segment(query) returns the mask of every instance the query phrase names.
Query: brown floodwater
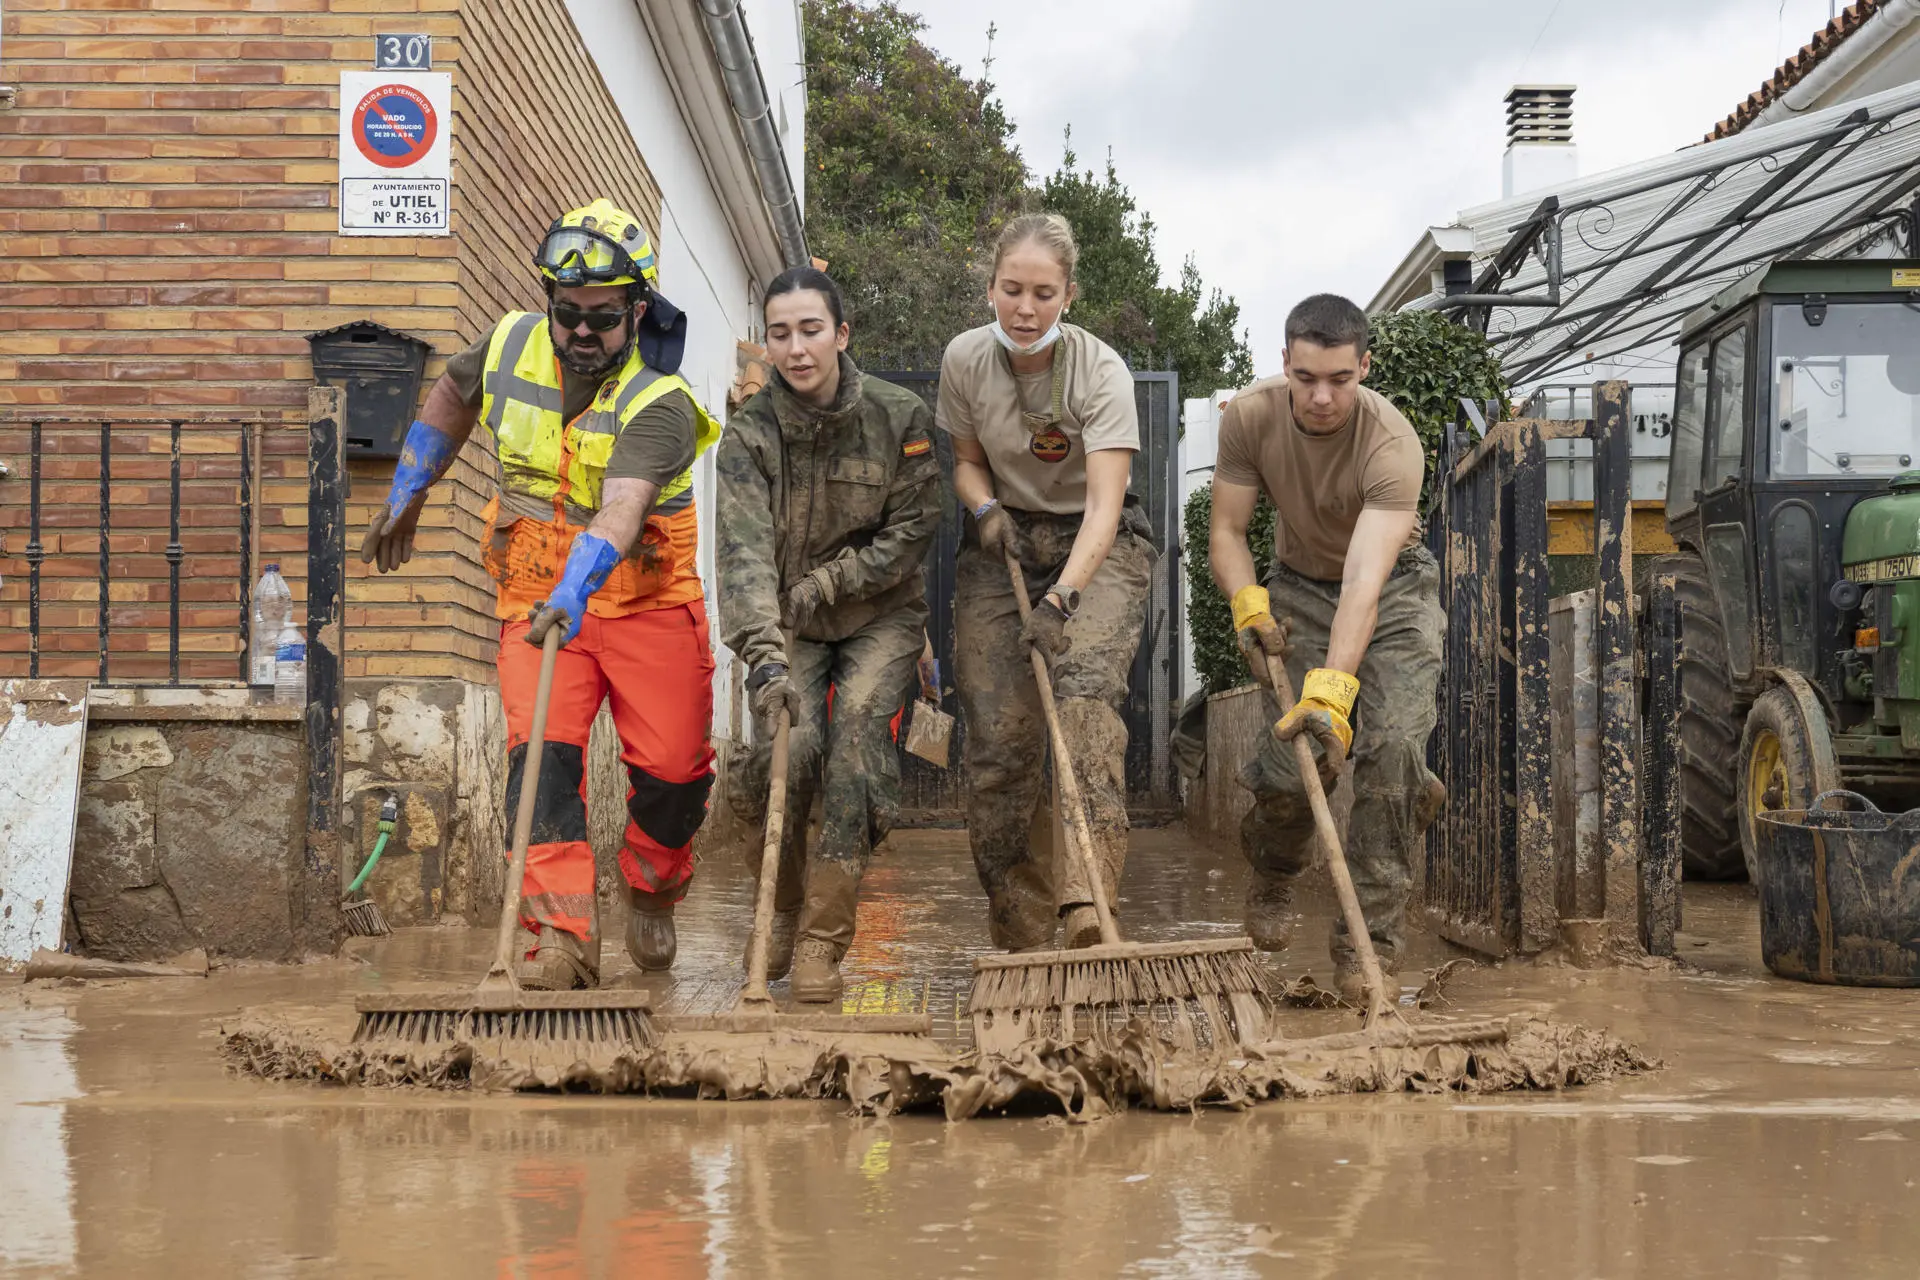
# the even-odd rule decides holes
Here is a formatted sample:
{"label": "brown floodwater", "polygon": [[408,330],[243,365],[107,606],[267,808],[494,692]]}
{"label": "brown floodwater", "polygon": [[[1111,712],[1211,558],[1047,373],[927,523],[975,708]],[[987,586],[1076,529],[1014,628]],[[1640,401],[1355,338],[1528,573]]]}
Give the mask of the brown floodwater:
{"label": "brown floodwater", "polygon": [[[476,980],[488,946],[479,930],[421,929],[353,947],[357,958],[295,967],[233,966],[202,980],[159,979],[60,986],[0,979],[0,1274],[12,1275],[1001,1276],[1869,1277],[1920,1273],[1920,995],[1807,986],[1772,979],[1759,964],[1755,900],[1743,886],[1690,887],[1679,968],[1586,972],[1545,963],[1480,967],[1448,989],[1463,1012],[1531,1012],[1612,1029],[1666,1060],[1662,1071],[1562,1093],[1463,1097],[1359,1096],[1189,1115],[1136,1112],[1086,1127],[1033,1117],[946,1123],[935,1115],[853,1120],[837,1104],[478,1095],[273,1084],[228,1075],[217,1056],[218,1030],[244,1008],[341,1001],[397,982]],[[925,1001],[945,1034],[986,928],[962,839],[951,833],[902,833],[874,867],[849,970],[864,1008]],[[1244,872],[1235,859],[1165,831],[1137,833],[1122,922],[1143,940],[1233,933]],[[747,882],[737,865],[705,863],[682,919],[682,954],[673,983],[648,982],[671,1008],[722,1007],[734,991]],[[1309,904],[1299,940],[1277,971],[1326,977],[1324,905]],[[1329,1029],[1340,1014],[1291,1014],[1283,1032]],[[1431,968],[1449,953],[1424,938],[1413,958]],[[609,981],[636,982],[613,946]]]}

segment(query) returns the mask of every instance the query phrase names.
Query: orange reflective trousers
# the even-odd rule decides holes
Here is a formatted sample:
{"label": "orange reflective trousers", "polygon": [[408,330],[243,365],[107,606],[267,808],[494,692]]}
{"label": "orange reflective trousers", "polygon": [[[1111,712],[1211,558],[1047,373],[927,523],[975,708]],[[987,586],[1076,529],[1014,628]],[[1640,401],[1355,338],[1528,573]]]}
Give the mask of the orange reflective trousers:
{"label": "orange reflective trousers", "polygon": [[[586,757],[590,731],[604,697],[609,704],[628,777],[628,821],[618,863],[629,884],[677,902],[684,895],[692,872],[691,840],[705,817],[715,758],[709,741],[714,667],[704,600],[610,618],[588,615],[578,636],[558,653],[521,902],[521,920],[530,931],[545,923],[590,940],[595,930],[595,861],[587,836]],[[508,830],[518,803],[542,652],[526,642],[527,621],[504,623],[497,663],[509,742]]]}

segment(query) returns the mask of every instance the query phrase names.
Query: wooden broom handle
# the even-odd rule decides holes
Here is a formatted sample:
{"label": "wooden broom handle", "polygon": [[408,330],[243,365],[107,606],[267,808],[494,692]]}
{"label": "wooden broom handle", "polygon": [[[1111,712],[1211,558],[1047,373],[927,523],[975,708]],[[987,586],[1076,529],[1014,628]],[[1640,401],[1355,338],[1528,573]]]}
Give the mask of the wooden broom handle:
{"label": "wooden broom handle", "polygon": [[[1093,842],[1080,792],[1056,709],[1047,661],[1037,648],[1029,646],[1029,653],[1052,746],[1054,769],[1063,797],[1072,854],[1078,859],[1093,896],[1103,945],[1114,945],[1122,942],[1107,902],[1108,892],[1093,853]],[[1005,555],[1019,613],[1023,626],[1032,613],[1023,573],[1018,561],[1009,549]]]}
{"label": "wooden broom handle", "polygon": [[746,986],[740,998],[743,1005],[771,1005],[771,997],[768,988],[768,956],[784,827],[790,754],[791,711],[783,708],[773,739],[769,783],[769,798],[748,962]]}
{"label": "wooden broom handle", "polygon": [[536,802],[553,679],[564,627],[556,621],[545,634],[529,738],[527,744],[512,840],[512,855],[504,893],[495,963],[487,978],[510,974],[516,928]]}
{"label": "wooden broom handle", "polygon": [[[1327,866],[1352,943],[1360,959],[1363,979],[1367,987],[1365,1022],[1369,1026],[1380,1017],[1399,1012],[1385,997],[1384,977],[1351,877],[1307,735],[1303,732],[1291,739],[1297,766],[1303,778]],[[1264,650],[1254,651],[1266,674],[1282,720],[1295,708],[1295,696],[1284,666],[1270,663]]]}

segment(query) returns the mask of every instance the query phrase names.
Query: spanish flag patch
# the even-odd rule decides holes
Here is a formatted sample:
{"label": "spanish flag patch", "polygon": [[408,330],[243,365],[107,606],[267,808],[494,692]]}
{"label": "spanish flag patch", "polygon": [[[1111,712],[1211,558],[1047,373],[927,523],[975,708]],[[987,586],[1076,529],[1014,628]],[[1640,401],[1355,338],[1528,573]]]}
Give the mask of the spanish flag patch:
{"label": "spanish flag patch", "polygon": [[903,456],[910,458],[924,454],[931,449],[933,443],[931,437],[923,437],[905,442],[903,449]]}

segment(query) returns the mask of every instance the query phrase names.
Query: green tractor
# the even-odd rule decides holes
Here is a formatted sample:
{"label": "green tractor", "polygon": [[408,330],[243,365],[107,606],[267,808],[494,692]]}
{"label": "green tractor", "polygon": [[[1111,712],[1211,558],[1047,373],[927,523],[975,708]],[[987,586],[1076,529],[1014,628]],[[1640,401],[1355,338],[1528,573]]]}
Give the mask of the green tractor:
{"label": "green tractor", "polygon": [[1757,817],[1763,811],[1807,807],[1820,792],[1841,786],[1864,793],[1889,812],[1920,806],[1920,260],[1778,261],[1723,291],[1683,320],[1666,502],[1666,525],[1680,550],[1655,566],[1672,574],[1678,637],[1680,839],[1685,873],[1698,879],[1754,876]]}

